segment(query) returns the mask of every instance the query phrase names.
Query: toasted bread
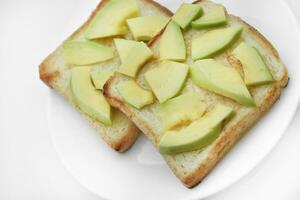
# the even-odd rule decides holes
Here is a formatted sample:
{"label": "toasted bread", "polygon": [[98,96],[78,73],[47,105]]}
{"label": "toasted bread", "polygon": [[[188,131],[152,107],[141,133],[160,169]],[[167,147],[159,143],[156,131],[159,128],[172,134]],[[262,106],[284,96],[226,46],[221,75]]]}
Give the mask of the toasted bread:
{"label": "toasted bread", "polygon": [[[70,69],[71,67],[64,64],[63,53],[63,47],[61,45],[42,62],[39,67],[40,78],[43,82],[63,96],[69,103],[81,113],[100,134],[107,144],[117,151],[122,152],[128,149],[135,141],[139,133],[138,128],[122,113],[116,109],[114,110],[112,115],[113,119],[113,125],[109,126],[106,126],[90,117],[79,109],[74,102],[69,86],[70,76]],[[137,0],[141,16],[154,14],[158,14],[170,17],[173,13],[152,0]],[[108,0],[103,0],[97,7],[86,22],[66,40],[71,40],[84,41],[85,39],[84,35],[91,21],[95,16],[95,14],[101,10]],[[119,58],[99,64],[93,65],[94,69],[97,70],[111,68],[115,69],[119,64]],[[113,38],[99,39],[99,42],[111,46],[114,50],[115,55],[116,53],[113,43]],[[128,34],[123,37],[125,38],[132,39],[132,36],[128,30]]]}
{"label": "toasted bread", "polygon": [[[219,137],[211,144],[204,149],[173,155],[163,155],[164,159],[183,184],[190,188],[200,183],[203,179],[232,147],[274,104],[279,98],[283,89],[288,84],[288,75],[287,70],[275,49],[267,39],[263,36],[254,28],[238,17],[232,15],[228,15],[228,26],[241,25],[244,29],[240,40],[222,54],[215,57],[216,60],[224,65],[234,67],[241,71],[241,63],[233,58],[231,55],[232,50],[243,40],[257,48],[265,59],[267,65],[276,81],[275,83],[254,87],[250,87],[249,90],[256,102],[257,107],[245,107],[231,100],[198,87],[189,78],[181,93],[185,93],[191,91],[197,91],[203,95],[203,101],[208,105],[209,109],[218,103],[231,106],[236,112],[235,116],[227,123]],[[128,116],[149,139],[157,147],[163,133],[161,131],[161,120],[157,114],[158,102],[139,110],[127,105],[121,98],[117,89],[118,84],[129,78],[121,74],[116,74],[109,79],[104,87],[104,93],[110,104],[119,109]],[[136,80],[142,86],[147,89],[149,87],[144,79],[145,72],[154,67],[159,61],[158,45],[160,40],[160,34],[149,44],[157,59],[146,64],[139,74]],[[197,35],[201,35],[208,30],[198,30],[190,29],[184,33],[187,50],[187,65],[193,62],[191,58],[191,38]],[[219,5],[207,0],[200,0],[195,2],[201,5],[206,12]]]}

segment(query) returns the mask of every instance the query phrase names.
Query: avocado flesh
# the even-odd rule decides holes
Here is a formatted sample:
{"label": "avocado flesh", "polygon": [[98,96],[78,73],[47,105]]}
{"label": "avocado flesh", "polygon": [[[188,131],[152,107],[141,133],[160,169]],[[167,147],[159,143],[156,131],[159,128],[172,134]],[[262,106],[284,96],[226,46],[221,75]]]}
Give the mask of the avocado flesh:
{"label": "avocado flesh", "polygon": [[145,16],[134,18],[127,20],[127,23],[130,30],[133,35],[134,39],[140,41],[148,41],[150,40],[156,35],[165,27],[169,20],[169,18],[162,15],[153,15],[149,16]]}
{"label": "avocado flesh", "polygon": [[180,91],[186,79],[188,72],[188,66],[185,64],[175,62],[171,61],[162,61],[158,66],[150,70],[145,73],[145,78],[155,95],[158,99],[160,103],[163,103],[169,99],[177,95]]}
{"label": "avocado flesh", "polygon": [[94,85],[96,89],[101,90],[103,90],[103,87],[107,80],[113,75],[115,71],[113,70],[108,70],[104,71],[91,71],[90,74]]}
{"label": "avocado flesh", "polygon": [[182,29],[186,29],[194,19],[201,15],[203,12],[203,10],[201,6],[196,4],[193,4],[183,3],[180,7],[176,12],[172,18]]}
{"label": "avocado flesh", "polygon": [[119,71],[121,73],[129,76],[134,78],[138,72],[141,67],[149,60],[153,57],[153,54],[151,50],[144,44],[140,44],[136,46],[129,52],[129,53],[124,61],[123,61]]}
{"label": "avocado flesh", "polygon": [[239,103],[245,106],[250,107],[256,106],[256,105],[240,75],[234,68],[230,67],[226,67],[212,59],[208,59],[204,60],[199,60],[193,64],[190,70],[191,78],[196,85],[202,88],[223,96],[227,97],[234,100]]}
{"label": "avocado flesh", "polygon": [[243,28],[239,26],[237,27],[233,27],[221,29],[213,30],[193,39],[192,42],[192,59],[195,60],[207,58],[211,57],[217,54],[222,52],[232,45],[240,36],[242,32]]}
{"label": "avocado flesh", "polygon": [[203,115],[206,110],[206,105],[200,101],[202,100],[200,93],[192,92],[190,93],[184,94],[169,100],[166,102],[160,105],[158,109],[158,113],[161,118],[162,122],[162,130],[164,131],[172,129],[189,123],[199,118]]}
{"label": "avocado flesh", "polygon": [[142,42],[130,41],[131,40],[116,39],[115,42],[117,49],[118,52],[122,63],[120,67],[119,72],[126,75],[134,78],[136,75],[138,71],[147,61],[153,57],[153,53],[152,52],[147,46],[147,45]]}
{"label": "avocado flesh", "polygon": [[114,57],[112,49],[106,46],[99,44],[95,42],[85,41],[65,41],[63,45],[63,53],[64,61],[66,64],[75,65],[88,65],[97,63],[105,61],[113,58]]}
{"label": "avocado flesh", "polygon": [[227,18],[226,13],[224,7],[220,6],[221,7],[217,7],[209,12],[198,19],[192,22],[192,27],[198,29],[208,28],[220,26],[228,24],[227,23]]}
{"label": "avocado flesh", "polygon": [[131,50],[133,48],[138,44],[136,41],[121,39],[114,39],[114,43],[116,47],[118,53],[121,60],[122,63],[124,61]]}
{"label": "avocado flesh", "polygon": [[265,63],[261,55],[257,49],[251,46],[244,42],[243,42],[232,52],[233,56],[239,60],[242,64],[244,73],[244,78],[246,85],[251,86],[266,84],[274,82],[274,79],[268,68]]}
{"label": "avocado flesh", "polygon": [[118,89],[119,92],[121,96],[124,100],[127,103],[138,109],[140,109],[147,105],[151,104],[154,102],[154,98],[152,92],[146,90],[140,87],[135,81],[131,80],[119,84]]}
{"label": "avocado flesh", "polygon": [[178,61],[178,62],[187,60],[186,59],[186,48],[184,38],[182,32],[180,28],[174,21],[170,21],[170,22],[167,26],[160,40],[159,47],[160,60],[167,60]]}
{"label": "avocado flesh", "polygon": [[106,125],[112,125],[111,116],[111,111],[110,106],[101,92],[95,89],[92,83],[90,75],[90,67],[78,67],[72,69],[71,74],[71,81],[70,86],[73,97],[76,104],[81,110],[94,119]]}
{"label": "avocado flesh", "polygon": [[167,131],[162,137],[159,143],[159,151],[163,154],[175,154],[197,150],[201,149],[207,146],[215,141],[219,136],[223,129],[224,121],[230,117],[234,112],[232,108],[227,106],[221,105],[219,104],[203,117],[195,121],[188,126],[178,131]]}
{"label": "avocado flesh", "polygon": [[96,15],[91,22],[89,26],[85,35],[87,39],[93,39],[102,38],[126,34],[127,30],[126,24],[126,20],[130,18],[137,17],[139,13],[139,9],[136,0],[109,0],[104,6]]}

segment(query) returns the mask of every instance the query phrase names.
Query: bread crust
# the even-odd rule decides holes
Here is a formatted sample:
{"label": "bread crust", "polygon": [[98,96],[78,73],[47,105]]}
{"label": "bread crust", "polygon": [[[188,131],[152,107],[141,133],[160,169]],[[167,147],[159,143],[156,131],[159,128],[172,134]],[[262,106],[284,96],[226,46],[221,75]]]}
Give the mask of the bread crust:
{"label": "bread crust", "polygon": [[[268,94],[264,100],[264,104],[261,106],[253,110],[245,116],[237,123],[229,129],[224,132],[221,137],[218,138],[215,144],[206,159],[193,172],[188,174],[185,176],[180,176],[176,169],[169,165],[172,169],[175,174],[183,183],[186,187],[191,188],[195,186],[200,183],[234,145],[259,119],[269,110],[280,97],[282,90],[287,84],[289,79],[288,74],[286,67],[284,67],[284,73],[280,80],[279,79],[272,89]],[[110,78],[105,85],[104,90],[104,94],[112,106],[116,107],[122,111],[149,137],[153,138],[155,145],[159,142],[155,136],[154,131],[146,122],[138,118],[122,100],[115,97],[111,91],[115,81],[119,78],[117,73],[115,76]],[[242,23],[265,45],[264,47],[270,50],[275,57],[280,61],[279,55],[276,50],[269,41],[254,28],[248,24],[238,17],[232,16],[238,20]],[[160,34],[150,42],[150,46],[152,46],[160,36]],[[196,1],[201,2],[202,0]]]}
{"label": "bread crust", "polygon": [[[124,152],[132,146],[136,140],[140,132],[138,128],[131,122],[123,133],[123,137],[117,140],[113,140],[108,137],[109,133],[104,132],[98,130],[100,132],[101,136],[105,141],[109,145],[114,149],[119,152]],[[39,66],[39,75],[41,80],[48,86],[55,89],[54,87],[55,81],[60,79],[62,75],[58,70],[52,68],[51,63],[52,60],[55,59],[55,55],[58,49],[58,48],[49,55],[47,57]],[[71,39],[76,37],[80,33],[87,28],[93,18],[96,14],[109,0],[102,0],[97,6],[96,8],[88,18],[86,22],[85,22],[74,32],[66,39]],[[88,116],[84,113],[64,94],[60,93],[64,98],[84,116],[97,131],[97,122]],[[156,2],[152,0],[144,0],[145,2],[153,5],[163,13],[168,16],[172,16],[173,14],[171,11]]]}

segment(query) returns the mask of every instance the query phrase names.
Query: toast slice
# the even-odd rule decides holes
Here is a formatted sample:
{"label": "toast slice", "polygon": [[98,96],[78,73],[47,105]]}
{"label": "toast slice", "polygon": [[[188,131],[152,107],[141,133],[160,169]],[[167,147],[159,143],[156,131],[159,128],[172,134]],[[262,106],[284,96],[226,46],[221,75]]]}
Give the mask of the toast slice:
{"label": "toast slice", "polygon": [[[106,126],[90,117],[79,109],[75,104],[69,87],[70,77],[70,66],[64,65],[63,54],[63,47],[61,45],[42,62],[39,67],[40,79],[51,88],[52,88],[61,95],[75,108],[79,111],[100,134],[107,144],[117,151],[122,152],[128,149],[135,141],[140,131],[138,129],[123,113],[116,109],[112,112],[113,124],[110,126]],[[172,16],[172,12],[152,0],[137,0],[140,12],[140,16],[144,16],[153,14],[162,15],[168,17]],[[93,12],[87,21],[66,40],[84,41],[86,31],[91,21],[109,0],[102,0],[101,2]],[[114,59],[100,64],[93,65],[93,70],[116,69],[119,65],[119,58]],[[116,51],[113,42],[113,38],[108,38],[104,39],[99,39],[99,42],[113,48],[115,55]],[[132,36],[129,31],[124,37],[131,40]]]}
{"label": "toast slice", "polygon": [[[277,52],[267,39],[263,36],[254,28],[238,17],[232,15],[228,15],[228,26],[241,25],[244,29],[240,40],[222,54],[215,57],[217,61],[227,66],[231,66],[240,70],[242,64],[231,57],[231,51],[243,40],[258,49],[265,59],[267,65],[276,81],[275,83],[271,84],[248,88],[257,104],[257,107],[245,107],[229,99],[200,88],[195,85],[189,77],[180,94],[192,91],[198,91],[203,97],[202,101],[207,104],[209,109],[218,103],[224,104],[234,108],[236,114],[226,125],[223,129],[219,137],[211,144],[203,149],[174,155],[162,155],[169,166],[175,174],[182,182],[186,186],[190,188],[201,182],[221,159],[246,132],[268,111],[279,98],[283,89],[288,84],[288,73]],[[157,148],[162,135],[161,128],[161,121],[157,114],[158,102],[139,110],[127,105],[120,96],[117,87],[117,85],[130,78],[118,73],[107,81],[104,90],[104,94],[111,104],[126,114],[150,140]],[[151,42],[150,46],[157,59],[146,64],[140,72],[136,80],[144,88],[149,88],[144,78],[144,74],[150,69],[155,67],[159,61],[158,45],[160,40],[160,34]],[[191,58],[191,38],[197,35],[201,35],[208,30],[198,30],[190,29],[184,33],[185,42],[187,47],[187,65],[193,62]],[[201,0],[194,2],[201,5],[205,13],[219,5],[207,0]]]}

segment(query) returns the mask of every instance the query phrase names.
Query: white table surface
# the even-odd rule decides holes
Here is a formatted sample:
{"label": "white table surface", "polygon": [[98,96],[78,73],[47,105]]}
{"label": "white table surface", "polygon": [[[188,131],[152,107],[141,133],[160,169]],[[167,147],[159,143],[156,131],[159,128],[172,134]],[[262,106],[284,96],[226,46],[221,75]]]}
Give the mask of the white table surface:
{"label": "white table surface", "polygon": [[[63,200],[67,199],[78,200],[97,200],[101,199],[81,186],[66,170],[60,161],[55,151],[47,129],[46,106],[49,91],[38,79],[37,67],[40,61],[64,39],[67,34],[72,32],[87,16],[98,0],[94,0],[86,5],[82,0],[68,0],[64,1],[56,0],[49,1],[33,0],[0,0],[0,79],[6,83],[0,85],[0,115],[1,119],[0,126],[0,200],[7,200],[54,200]],[[300,200],[300,194],[300,122],[300,110],[298,110],[294,120],[280,142],[268,157],[248,175],[237,183],[223,191],[207,199],[210,200],[253,200],[264,200],[268,199],[277,200]],[[296,11],[300,22],[300,3],[296,3],[297,0],[287,0],[292,9]],[[16,69],[14,74],[5,72],[5,67],[11,67]],[[71,11],[80,9],[84,16],[78,16]],[[55,13],[66,14],[64,19],[58,18]],[[10,87],[10,81],[18,82],[18,86]],[[37,33],[39,33],[39,37],[31,37]],[[67,6],[71,10],[66,10]]]}

